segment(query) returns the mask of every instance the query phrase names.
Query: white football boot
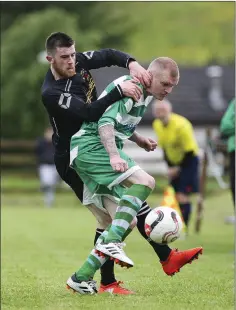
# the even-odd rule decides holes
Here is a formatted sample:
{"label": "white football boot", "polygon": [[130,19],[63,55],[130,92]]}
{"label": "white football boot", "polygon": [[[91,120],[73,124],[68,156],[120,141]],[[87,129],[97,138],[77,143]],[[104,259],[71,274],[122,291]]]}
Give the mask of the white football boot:
{"label": "white football boot", "polygon": [[121,243],[115,242],[111,242],[107,244],[101,243],[97,243],[95,246],[95,251],[98,255],[103,256],[104,254],[110,257],[111,260],[115,260],[113,261],[118,264],[122,267],[125,267],[129,268],[134,266],[134,264],[132,260],[128,258],[124,251],[123,250],[123,246],[124,248],[125,244],[120,242]]}
{"label": "white football boot", "polygon": [[97,293],[96,283],[97,282],[93,280],[85,281],[78,281],[75,276],[76,275],[72,275],[67,281],[67,287],[68,289],[72,289],[75,292],[77,292],[81,294],[88,294],[92,295]]}

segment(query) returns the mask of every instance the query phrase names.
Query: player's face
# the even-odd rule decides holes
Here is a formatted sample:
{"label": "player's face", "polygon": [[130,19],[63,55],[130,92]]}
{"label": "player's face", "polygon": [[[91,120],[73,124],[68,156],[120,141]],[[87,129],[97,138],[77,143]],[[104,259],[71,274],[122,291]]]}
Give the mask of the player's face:
{"label": "player's face", "polygon": [[178,85],[179,77],[173,78],[170,74],[170,72],[166,70],[167,71],[163,71],[155,77],[154,76],[153,81],[149,91],[155,98],[159,100],[163,100],[167,95],[171,93],[175,85],[176,87],[177,83]]}
{"label": "player's face", "polygon": [[155,117],[160,120],[165,124],[168,122],[169,115],[170,113],[170,109],[165,105],[160,104],[156,107],[155,112]]}
{"label": "player's face", "polygon": [[73,45],[70,47],[61,47],[57,48],[55,54],[53,55],[51,63],[55,71],[62,77],[67,78],[71,77],[76,74],[75,69],[75,61],[76,57],[75,46]]}

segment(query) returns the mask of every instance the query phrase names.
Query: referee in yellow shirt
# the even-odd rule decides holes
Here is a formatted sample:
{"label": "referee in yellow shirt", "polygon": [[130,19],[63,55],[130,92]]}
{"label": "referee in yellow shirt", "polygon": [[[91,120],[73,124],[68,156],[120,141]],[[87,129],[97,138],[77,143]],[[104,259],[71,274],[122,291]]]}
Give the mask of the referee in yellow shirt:
{"label": "referee in yellow shirt", "polygon": [[172,107],[169,101],[164,100],[162,101],[156,101],[153,106],[153,112],[155,119],[153,122],[153,128],[158,138],[158,144],[163,150],[164,154],[164,158],[168,165],[168,175],[170,184],[175,189],[177,201],[178,201],[186,226],[188,226],[191,213],[191,203],[189,199],[189,194],[199,192],[199,169],[198,146],[194,134],[192,124],[184,117],[178,114],[172,113]]}

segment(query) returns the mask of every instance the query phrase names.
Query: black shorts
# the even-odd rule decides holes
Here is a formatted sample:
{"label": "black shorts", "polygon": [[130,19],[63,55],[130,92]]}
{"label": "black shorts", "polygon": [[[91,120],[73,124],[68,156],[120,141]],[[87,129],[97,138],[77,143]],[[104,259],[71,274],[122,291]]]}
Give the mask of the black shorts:
{"label": "black shorts", "polygon": [[61,153],[57,151],[54,155],[54,160],[57,171],[60,176],[64,182],[66,182],[72,189],[75,193],[78,198],[82,203],[83,200],[83,191],[84,185],[82,181],[78,175],[75,170],[70,167],[70,154],[69,152],[65,152]]}
{"label": "black shorts", "polygon": [[175,178],[171,181],[171,185],[172,185],[176,192],[185,193],[183,194],[198,193],[199,191],[199,158],[196,156],[189,161],[188,165],[181,169],[180,174]]}

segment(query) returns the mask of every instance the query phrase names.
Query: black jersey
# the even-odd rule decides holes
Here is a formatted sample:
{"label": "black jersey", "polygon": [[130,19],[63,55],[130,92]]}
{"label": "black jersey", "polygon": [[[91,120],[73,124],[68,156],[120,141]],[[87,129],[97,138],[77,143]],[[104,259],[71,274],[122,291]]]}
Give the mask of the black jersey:
{"label": "black jersey", "polygon": [[127,67],[130,60],[134,60],[135,59],[122,52],[111,49],[105,49],[98,51],[92,51],[76,54],[76,74],[72,77],[63,79],[55,80],[50,68],[46,75],[42,88],[42,101],[49,115],[50,121],[54,132],[53,137],[53,143],[57,151],[69,151],[70,139],[72,135],[79,131],[83,121],[97,121],[108,107],[113,103],[121,99],[123,96],[120,86],[116,87],[113,91],[101,99],[97,100],[97,93],[94,81],[89,71],[91,69],[95,69],[103,67],[115,65],[122,67]]}
{"label": "black jersey", "polygon": [[53,145],[51,141],[49,141],[43,137],[37,138],[35,151],[36,154],[38,165],[46,164],[50,165],[54,165],[54,149]]}

